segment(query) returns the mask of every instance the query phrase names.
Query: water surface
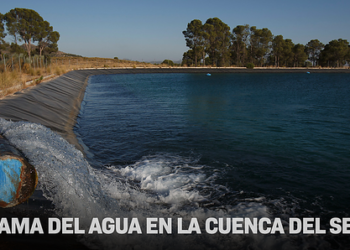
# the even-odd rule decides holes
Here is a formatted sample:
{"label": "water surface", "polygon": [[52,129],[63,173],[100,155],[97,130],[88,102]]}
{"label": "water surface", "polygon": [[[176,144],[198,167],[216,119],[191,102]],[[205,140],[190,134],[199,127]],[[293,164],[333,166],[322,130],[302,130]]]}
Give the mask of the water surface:
{"label": "water surface", "polygon": [[[91,78],[84,101],[84,107],[79,117],[77,131],[93,155],[90,159],[94,166],[109,165],[122,165],[126,163],[139,161],[142,157],[151,156],[168,155],[198,159],[196,165],[205,165],[203,172],[210,175],[214,170],[219,172],[215,183],[223,185],[233,191],[248,193],[248,197],[293,198],[298,199],[302,206],[318,214],[320,208],[346,214],[350,196],[348,192],[349,188],[350,133],[349,122],[350,117],[349,80],[348,74],[214,74],[210,77],[202,74],[152,74],[96,76]],[[233,202],[229,199],[222,202]]]}
{"label": "water surface", "polygon": [[[14,123],[0,119],[0,132],[25,154],[36,168],[40,177],[38,189],[53,205],[52,213],[59,217],[72,217],[80,219],[80,228],[87,230],[93,218],[138,218],[144,230],[146,217],[181,219],[188,223],[191,218],[197,218],[202,228],[207,218],[280,218],[287,229],[289,217],[320,218],[322,229],[329,229],[329,219],[336,217],[349,217],[350,141],[350,74],[315,73],[213,74],[209,77],[204,74],[137,74],[97,75],[90,78],[75,130],[78,137],[86,148],[86,157],[66,141],[44,126],[24,122]],[[312,249],[348,249],[350,242],[348,235],[313,235],[301,234],[269,235],[206,234],[178,235],[173,224],[174,233],[169,235],[125,234],[105,234],[81,235],[82,242],[92,249]]]}

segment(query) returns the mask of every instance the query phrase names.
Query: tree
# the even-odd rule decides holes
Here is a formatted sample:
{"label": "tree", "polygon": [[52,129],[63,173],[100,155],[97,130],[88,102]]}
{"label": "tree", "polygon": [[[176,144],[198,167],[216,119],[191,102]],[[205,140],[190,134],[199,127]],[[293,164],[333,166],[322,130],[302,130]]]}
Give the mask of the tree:
{"label": "tree", "polygon": [[[212,24],[206,23],[202,26],[202,30],[201,34],[203,39],[202,42],[202,56],[203,66],[212,64],[212,60],[209,60],[208,56],[206,59],[206,54],[209,53],[210,49],[210,45],[212,41],[213,43],[214,38],[212,37],[211,39],[210,35],[214,33],[214,27]],[[208,63],[209,62],[211,63]]]}
{"label": "tree", "polygon": [[331,65],[336,67],[340,67],[340,65],[344,65],[348,59],[349,51],[349,43],[347,40],[341,39],[337,39],[339,40],[333,40],[331,41],[325,46],[320,55],[320,61],[321,65],[325,66],[326,65],[330,66]]}
{"label": "tree", "polygon": [[250,27],[250,47],[249,45],[250,59],[251,63],[260,64],[261,66],[264,64],[266,55],[269,53],[271,47],[272,39],[273,41],[273,36],[270,30],[266,28],[261,29],[257,29],[255,28],[257,27],[254,26]]}
{"label": "tree", "polygon": [[272,49],[273,47],[272,54],[274,58],[275,66],[276,67],[280,67],[281,65],[286,66],[292,66],[293,64],[293,50],[294,44],[291,39],[283,39],[283,35],[278,35],[276,36],[275,36],[272,42]]}
{"label": "tree", "polygon": [[60,35],[57,31],[53,31],[53,27],[46,21],[42,21],[38,26],[38,30],[35,35],[33,39],[33,41],[37,41],[38,42],[39,54],[41,56],[44,49],[50,46],[50,48],[56,47],[57,49],[57,43],[60,37]]}
{"label": "tree", "polygon": [[283,49],[282,58],[285,67],[292,66],[293,64],[293,50],[294,44],[291,39],[285,39],[283,45]]}
{"label": "tree", "polygon": [[225,66],[229,62],[230,50],[229,52],[230,42],[230,27],[219,19],[220,18],[214,17],[216,18],[209,18],[206,22],[207,26],[205,27],[211,28],[207,31],[209,39],[209,45],[207,49],[209,56],[213,61],[213,65],[220,66]]}
{"label": "tree", "polygon": [[249,25],[247,24],[245,25],[239,25],[235,27],[232,31],[232,48],[234,56],[235,54],[236,63],[238,66],[243,65],[245,64],[247,43],[248,42],[249,32]]}
{"label": "tree", "polygon": [[276,36],[275,36],[272,43],[274,59],[275,59],[275,67],[279,67],[280,63],[280,59],[283,55],[283,52],[284,40],[282,35],[278,35]]}
{"label": "tree", "polygon": [[0,56],[2,60],[2,52],[5,48],[6,50],[7,44],[4,40],[5,36],[6,38],[6,33],[4,31],[4,23],[3,25],[4,14],[3,16],[0,12]]}
{"label": "tree", "polygon": [[15,54],[19,54],[26,53],[26,52],[22,47],[15,43],[11,43],[10,48],[10,52]]}
{"label": "tree", "polygon": [[188,66],[193,64],[194,59],[194,55],[193,50],[189,50],[186,52],[184,52],[182,60],[182,65],[186,65]]}
{"label": "tree", "polygon": [[14,36],[16,44],[17,42],[17,34],[24,41],[25,45],[29,58],[31,57],[31,45],[36,37],[40,32],[40,26],[44,20],[36,11],[29,9],[19,8],[15,8],[6,13],[5,16],[6,27],[10,35]]}
{"label": "tree", "polygon": [[305,62],[308,58],[307,53],[305,51],[305,46],[301,44],[296,44],[293,48],[293,66],[299,66],[304,65]]}
{"label": "tree", "polygon": [[203,25],[201,29],[201,46],[199,47],[199,51],[200,51],[202,55],[202,59],[203,65],[204,67],[206,64],[206,54],[210,45],[210,41],[209,37],[210,31],[211,30],[214,28],[212,25],[206,23],[206,24]]}
{"label": "tree", "polygon": [[261,30],[257,29],[256,30],[256,26],[251,26],[249,30],[250,31],[249,38],[249,45],[248,49],[249,53],[249,58],[251,63],[256,63],[256,61],[259,55],[259,51],[261,34]]}
{"label": "tree", "polygon": [[[46,55],[57,52],[58,51],[58,47],[57,43],[51,43],[53,44],[49,44],[46,48],[44,48],[43,52],[44,56],[46,53]],[[81,57],[82,56],[74,55],[77,57]]]}
{"label": "tree", "polygon": [[3,20],[6,24],[7,33],[15,38],[14,39],[14,40],[17,45],[17,36],[19,32],[19,21],[18,21],[14,12],[16,11],[12,10],[9,12],[2,16],[2,22]]}
{"label": "tree", "polygon": [[323,45],[318,39],[313,39],[315,40],[311,40],[305,45],[308,56],[308,59],[312,62],[312,66],[316,66],[319,59],[319,54],[320,56],[321,51],[324,47],[324,43]]}
{"label": "tree", "polygon": [[193,50],[194,56],[195,65],[197,68],[197,63],[198,55],[200,55],[202,49],[201,47],[203,46],[202,23],[199,19],[195,19],[188,23],[187,29],[183,32],[183,33],[186,39],[186,46]]}

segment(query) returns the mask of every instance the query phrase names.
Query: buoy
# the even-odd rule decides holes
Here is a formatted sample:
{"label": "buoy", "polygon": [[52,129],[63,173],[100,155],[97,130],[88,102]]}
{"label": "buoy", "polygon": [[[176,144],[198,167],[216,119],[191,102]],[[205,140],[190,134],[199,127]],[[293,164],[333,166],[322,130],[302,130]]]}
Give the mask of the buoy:
{"label": "buoy", "polygon": [[207,73],[207,76],[211,76],[211,74],[209,73]]}
{"label": "buoy", "polygon": [[23,157],[21,153],[4,138],[0,135],[0,207],[5,208],[12,207],[17,205],[27,200],[33,193],[37,185],[38,179],[37,173],[34,167]]}

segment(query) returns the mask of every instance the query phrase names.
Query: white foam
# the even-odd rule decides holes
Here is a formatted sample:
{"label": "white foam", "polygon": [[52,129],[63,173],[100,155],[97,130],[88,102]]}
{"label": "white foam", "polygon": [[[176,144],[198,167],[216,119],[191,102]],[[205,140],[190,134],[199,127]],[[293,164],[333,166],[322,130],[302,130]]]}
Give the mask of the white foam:
{"label": "white foam", "polygon": [[[263,199],[252,201],[243,201],[234,206],[221,204],[210,210],[201,205],[206,202],[212,202],[213,194],[221,192],[228,192],[227,188],[215,183],[218,171],[205,172],[206,166],[199,166],[196,159],[186,158],[178,156],[160,155],[145,157],[133,165],[125,166],[112,166],[96,169],[90,166],[81,152],[76,149],[61,137],[42,125],[23,122],[14,123],[0,118],[0,132],[13,144],[21,150],[38,171],[39,179],[39,187],[43,192],[45,197],[53,202],[58,216],[71,217],[80,217],[81,228],[87,228],[94,217],[102,219],[106,217],[118,218],[127,218],[138,217],[142,222],[145,217],[155,217],[174,218],[181,217],[185,220],[195,217],[204,225],[203,221],[210,217],[270,217],[267,207],[260,202]],[[202,249],[208,246],[232,246],[232,244],[246,246],[246,239],[241,236],[227,235],[224,242],[221,235],[206,236],[196,235],[186,236],[158,235],[154,236],[144,235],[95,235],[84,238],[86,245],[107,249],[114,249],[117,245],[124,249],[132,247],[136,249],[154,248],[183,249]],[[261,236],[254,236],[252,241],[261,242]],[[252,247],[255,243],[249,243]]]}
{"label": "white foam", "polygon": [[152,192],[157,193],[158,201],[164,203],[178,205],[187,202],[199,202],[207,200],[203,195],[200,195],[196,187],[199,183],[203,183],[206,179],[206,175],[201,172],[195,173],[185,170],[202,169],[200,168],[190,168],[187,163],[182,163],[179,165],[175,165],[180,161],[175,157],[163,155],[155,157],[145,157],[134,165],[121,168],[112,168],[113,171],[131,181],[137,181],[141,190],[146,190]]}
{"label": "white foam", "polygon": [[[48,199],[54,202],[57,214],[61,216],[74,216],[79,214],[83,217],[91,217],[95,209],[102,209],[95,207],[101,200],[101,193],[100,184],[96,179],[93,170],[85,159],[82,153],[77,150],[64,139],[47,128],[41,125],[23,122],[10,122],[0,119],[0,132],[13,144],[22,151],[29,160],[35,167],[38,173],[39,179],[39,188],[43,190],[44,196]],[[87,207],[83,204],[87,202],[91,204]]]}

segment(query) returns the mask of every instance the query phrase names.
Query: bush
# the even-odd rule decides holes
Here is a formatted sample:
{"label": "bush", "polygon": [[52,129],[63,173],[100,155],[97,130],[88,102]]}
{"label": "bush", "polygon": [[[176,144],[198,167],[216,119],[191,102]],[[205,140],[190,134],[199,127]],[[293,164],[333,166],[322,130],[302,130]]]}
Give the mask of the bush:
{"label": "bush", "polygon": [[166,59],[162,62],[162,64],[166,64],[170,66],[174,66],[174,64],[172,60]]}
{"label": "bush", "polygon": [[63,72],[60,67],[56,67],[55,70],[55,74],[57,75],[61,75],[62,71]]}
{"label": "bush", "polygon": [[246,68],[251,69],[252,69],[256,66],[252,63],[248,63],[246,66]]}
{"label": "bush", "polygon": [[38,84],[43,80],[43,76],[41,76],[41,77],[35,80],[35,84],[37,85]]}
{"label": "bush", "polygon": [[28,73],[31,67],[29,63],[25,63],[23,64],[22,65],[22,69],[23,71]]}
{"label": "bush", "polygon": [[34,69],[33,68],[29,68],[27,71],[27,75],[28,74],[32,76],[36,75],[35,74]]}

